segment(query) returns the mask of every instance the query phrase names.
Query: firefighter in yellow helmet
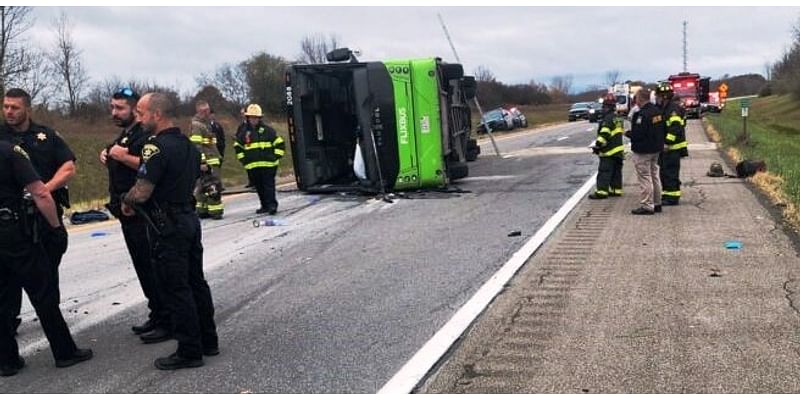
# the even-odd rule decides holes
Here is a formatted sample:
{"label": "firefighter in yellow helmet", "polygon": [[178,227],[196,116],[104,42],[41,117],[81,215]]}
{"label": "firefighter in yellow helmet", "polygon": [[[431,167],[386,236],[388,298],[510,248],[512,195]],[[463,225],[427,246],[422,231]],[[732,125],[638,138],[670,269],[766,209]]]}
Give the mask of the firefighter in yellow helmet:
{"label": "firefighter in yellow helmet", "polygon": [[221,160],[217,144],[216,136],[210,125],[211,108],[208,102],[201,100],[196,103],[196,113],[191,122],[190,140],[201,153],[201,173],[195,188],[196,207],[198,215],[202,218],[222,219],[224,210],[222,199],[221,168]]}
{"label": "firefighter in yellow helmet", "polygon": [[624,131],[623,120],[615,114],[616,100],[615,96],[610,93],[603,100],[602,105],[604,114],[602,120],[599,124],[595,143],[592,147],[593,151],[600,158],[595,192],[589,195],[589,199],[604,199],[610,196],[619,196],[623,195],[622,180],[622,171],[624,156],[623,135]]}
{"label": "firefighter in yellow helmet", "polygon": [[275,190],[275,181],[279,160],[285,155],[285,143],[283,138],[277,134],[273,128],[265,124],[262,119],[263,115],[260,105],[255,104],[249,104],[246,109],[244,115],[246,120],[238,129],[234,146],[237,159],[244,167],[251,182],[257,191],[260,202],[260,208],[255,211],[259,214],[267,213],[273,215],[277,212],[278,206]]}

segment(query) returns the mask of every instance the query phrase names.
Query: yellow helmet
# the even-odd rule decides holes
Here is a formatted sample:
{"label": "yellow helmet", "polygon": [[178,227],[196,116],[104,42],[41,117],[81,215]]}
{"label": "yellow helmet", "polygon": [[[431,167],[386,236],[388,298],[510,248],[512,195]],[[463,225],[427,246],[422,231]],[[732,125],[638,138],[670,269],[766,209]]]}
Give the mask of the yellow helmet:
{"label": "yellow helmet", "polygon": [[261,107],[259,105],[255,104],[251,104],[249,105],[248,105],[244,114],[247,117],[261,117],[263,116]]}

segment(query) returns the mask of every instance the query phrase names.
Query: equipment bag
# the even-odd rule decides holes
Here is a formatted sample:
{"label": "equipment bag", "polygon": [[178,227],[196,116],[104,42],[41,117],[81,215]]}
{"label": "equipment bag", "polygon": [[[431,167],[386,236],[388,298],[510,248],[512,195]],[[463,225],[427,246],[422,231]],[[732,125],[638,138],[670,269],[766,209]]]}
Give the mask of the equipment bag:
{"label": "equipment bag", "polygon": [[85,212],[73,212],[70,217],[70,220],[73,225],[77,225],[84,224],[92,222],[105,221],[109,219],[108,215],[102,211],[98,210],[90,210]]}
{"label": "equipment bag", "polygon": [[767,168],[765,162],[760,160],[743,160],[736,164],[736,173],[739,178],[745,178],[750,177],[754,175],[758,172],[766,172]]}

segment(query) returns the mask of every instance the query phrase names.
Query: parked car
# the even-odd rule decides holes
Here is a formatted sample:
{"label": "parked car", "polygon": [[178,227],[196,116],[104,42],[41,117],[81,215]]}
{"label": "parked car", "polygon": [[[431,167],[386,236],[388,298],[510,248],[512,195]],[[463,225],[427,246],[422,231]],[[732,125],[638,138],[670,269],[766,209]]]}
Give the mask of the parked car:
{"label": "parked car", "polygon": [[604,115],[604,111],[601,103],[597,102],[592,102],[590,105],[589,114],[588,118],[589,122],[597,122],[603,119]]}
{"label": "parked car", "polygon": [[[590,110],[595,110],[592,106],[592,102],[580,102],[572,105],[568,113],[568,121],[572,122],[580,119],[590,119]],[[591,112],[594,113],[595,111]]]}
{"label": "parked car", "polygon": [[513,107],[508,110],[512,116],[514,127],[521,127],[523,128],[528,127],[528,122],[526,117],[517,107]]}
{"label": "parked car", "polygon": [[487,133],[486,125],[493,131],[498,130],[512,130],[514,127],[513,117],[509,111],[502,108],[496,108],[483,114],[482,119],[477,129],[478,133]]}

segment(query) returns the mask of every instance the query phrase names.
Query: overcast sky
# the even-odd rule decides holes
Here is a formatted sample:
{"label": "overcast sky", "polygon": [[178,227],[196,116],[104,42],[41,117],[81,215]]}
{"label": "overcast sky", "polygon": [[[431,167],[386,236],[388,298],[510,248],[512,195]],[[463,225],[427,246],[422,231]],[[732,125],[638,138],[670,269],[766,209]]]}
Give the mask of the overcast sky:
{"label": "overcast sky", "polygon": [[304,36],[316,33],[335,34],[342,44],[361,49],[361,61],[414,57],[441,56],[447,61],[455,60],[435,14],[441,13],[467,72],[472,73],[480,64],[486,67],[505,83],[525,83],[532,79],[547,84],[554,76],[573,75],[573,91],[604,84],[607,70],[620,70],[622,79],[655,81],[682,70],[682,20],[688,21],[688,70],[716,78],[724,74],[765,73],[764,65],[779,58],[792,41],[792,28],[800,16],[799,7],[403,7],[156,7],[128,8],[90,7],[37,7],[34,11],[36,22],[28,34],[34,44],[48,47],[53,41],[52,20],[64,9],[74,26],[73,32],[91,79],[97,81],[115,75],[124,80],[134,78],[177,87],[183,94],[196,90],[194,78],[226,62],[239,62],[260,51],[293,59],[299,54],[299,43]]}

